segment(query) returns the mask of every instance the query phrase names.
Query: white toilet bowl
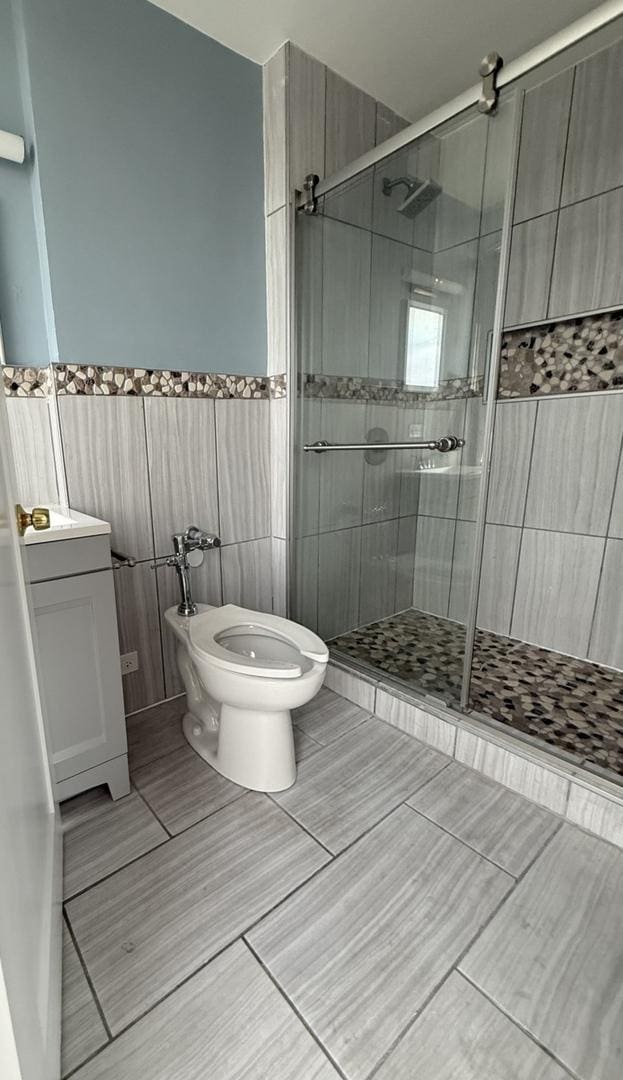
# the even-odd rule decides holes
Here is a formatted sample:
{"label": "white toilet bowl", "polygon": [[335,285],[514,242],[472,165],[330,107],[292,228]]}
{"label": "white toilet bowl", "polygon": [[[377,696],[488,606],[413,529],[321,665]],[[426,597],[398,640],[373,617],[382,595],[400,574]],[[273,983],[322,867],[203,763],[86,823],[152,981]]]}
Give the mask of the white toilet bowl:
{"label": "white toilet bowl", "polygon": [[175,607],[168,609],[164,615],[177,639],[177,662],[186,690],[188,710],[183,719],[183,731],[190,745],[220,773],[241,786],[260,791],[279,791],[291,787],[296,777],[293,736],[290,710],[311,700],[322,686],[329,654],[325,643],[310,630],[286,619],[229,605],[218,608],[198,604],[198,613],[190,617],[180,615]]}

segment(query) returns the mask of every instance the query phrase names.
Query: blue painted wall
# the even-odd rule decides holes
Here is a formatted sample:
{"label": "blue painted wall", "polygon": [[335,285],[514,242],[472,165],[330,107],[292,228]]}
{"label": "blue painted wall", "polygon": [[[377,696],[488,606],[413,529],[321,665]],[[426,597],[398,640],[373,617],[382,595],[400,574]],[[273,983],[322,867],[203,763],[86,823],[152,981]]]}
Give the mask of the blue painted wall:
{"label": "blue painted wall", "polygon": [[22,0],[58,351],[61,361],[250,373],[266,372],[261,68],[142,0]]}
{"label": "blue painted wall", "polygon": [[[33,197],[34,171],[32,160],[21,166],[0,159],[0,323],[8,362],[43,366],[50,361],[46,325]],[[0,129],[25,136],[29,145],[31,140],[22,100],[16,31],[9,0],[2,0],[0,7]]]}

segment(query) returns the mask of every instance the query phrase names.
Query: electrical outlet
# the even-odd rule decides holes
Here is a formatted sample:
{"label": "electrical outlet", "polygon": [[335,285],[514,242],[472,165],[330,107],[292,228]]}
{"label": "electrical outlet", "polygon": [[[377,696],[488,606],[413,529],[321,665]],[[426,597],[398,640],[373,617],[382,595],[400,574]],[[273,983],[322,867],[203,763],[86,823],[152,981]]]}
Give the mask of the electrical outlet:
{"label": "electrical outlet", "polygon": [[135,651],[124,654],[120,656],[121,667],[121,672],[122,676],[126,675],[132,672],[138,671],[139,668],[138,653]]}

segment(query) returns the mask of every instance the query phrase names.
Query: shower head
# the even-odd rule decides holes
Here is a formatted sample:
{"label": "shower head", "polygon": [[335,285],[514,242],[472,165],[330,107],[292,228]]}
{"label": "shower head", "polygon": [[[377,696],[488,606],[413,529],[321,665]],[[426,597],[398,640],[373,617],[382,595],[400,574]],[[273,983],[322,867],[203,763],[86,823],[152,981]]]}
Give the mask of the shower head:
{"label": "shower head", "polygon": [[404,185],[407,189],[407,193],[400,205],[396,208],[398,212],[403,214],[408,218],[413,219],[420,213],[441,193],[442,189],[440,185],[430,178],[423,180],[417,177],[404,176],[393,180],[384,177],[382,190],[384,195],[389,196],[395,186]]}

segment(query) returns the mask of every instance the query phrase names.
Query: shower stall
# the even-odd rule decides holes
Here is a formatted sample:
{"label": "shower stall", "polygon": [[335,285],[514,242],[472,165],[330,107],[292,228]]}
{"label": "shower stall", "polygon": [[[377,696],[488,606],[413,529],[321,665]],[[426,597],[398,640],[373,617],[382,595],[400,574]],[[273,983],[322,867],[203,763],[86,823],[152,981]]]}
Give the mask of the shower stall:
{"label": "shower stall", "polygon": [[623,135],[618,102],[623,94],[623,27],[618,21],[503,87],[495,113],[486,115],[474,104],[339,182],[325,181],[314,213],[297,212],[294,241],[295,318],[292,405],[291,615],[329,641],[333,659],[428,704],[464,713],[619,782],[623,773],[623,639],[620,597],[623,586],[623,276]]}

